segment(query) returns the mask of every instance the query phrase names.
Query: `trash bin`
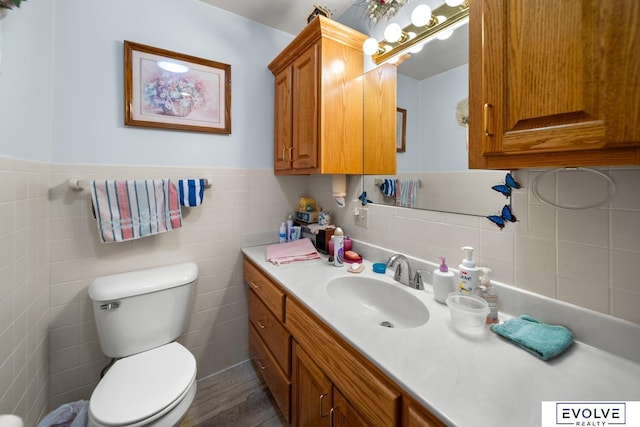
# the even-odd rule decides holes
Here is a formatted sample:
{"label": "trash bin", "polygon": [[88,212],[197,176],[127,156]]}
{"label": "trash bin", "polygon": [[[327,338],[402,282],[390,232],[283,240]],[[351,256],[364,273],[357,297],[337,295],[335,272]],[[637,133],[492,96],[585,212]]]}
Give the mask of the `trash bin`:
{"label": "trash bin", "polygon": [[84,400],[80,400],[75,402],[64,404],[59,407],[50,413],[38,423],[37,427],[86,427],[88,420],[88,406],[89,402]]}

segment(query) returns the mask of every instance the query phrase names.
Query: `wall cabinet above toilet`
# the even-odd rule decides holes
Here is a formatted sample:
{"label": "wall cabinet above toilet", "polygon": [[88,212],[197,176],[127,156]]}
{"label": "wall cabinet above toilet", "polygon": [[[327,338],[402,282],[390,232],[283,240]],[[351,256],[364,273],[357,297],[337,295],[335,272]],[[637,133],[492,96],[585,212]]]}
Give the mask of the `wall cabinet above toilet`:
{"label": "wall cabinet above toilet", "polygon": [[[335,21],[318,16],[268,65],[275,78],[274,172],[278,175],[301,174],[363,174],[363,155],[365,86],[363,76],[364,68],[362,45],[367,36]],[[395,73],[392,81],[381,82],[393,88],[393,96],[388,103],[393,121],[389,123],[386,144],[395,147]],[[368,97],[367,104],[379,106],[381,97],[376,101]],[[374,96],[388,96],[389,91],[378,90]],[[370,173],[385,173],[369,165]],[[395,150],[393,152],[393,171],[395,171]]]}

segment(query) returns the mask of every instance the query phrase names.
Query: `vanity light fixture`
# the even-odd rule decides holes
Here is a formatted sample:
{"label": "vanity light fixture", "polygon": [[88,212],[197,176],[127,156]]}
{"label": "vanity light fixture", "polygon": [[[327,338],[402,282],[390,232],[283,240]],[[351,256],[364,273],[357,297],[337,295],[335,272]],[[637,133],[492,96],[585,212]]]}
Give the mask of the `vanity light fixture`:
{"label": "vanity light fixture", "polygon": [[407,52],[415,53],[421,49],[423,45],[435,38],[444,39],[448,38],[456,28],[468,23],[469,15],[469,0],[447,0],[443,4],[432,11],[426,4],[418,5],[414,10],[411,16],[412,23],[402,29],[397,23],[390,24],[385,30],[384,35],[385,39],[380,42],[373,38],[368,38],[363,45],[363,52],[371,57],[376,66],[386,62],[393,62],[393,58],[398,57]]}

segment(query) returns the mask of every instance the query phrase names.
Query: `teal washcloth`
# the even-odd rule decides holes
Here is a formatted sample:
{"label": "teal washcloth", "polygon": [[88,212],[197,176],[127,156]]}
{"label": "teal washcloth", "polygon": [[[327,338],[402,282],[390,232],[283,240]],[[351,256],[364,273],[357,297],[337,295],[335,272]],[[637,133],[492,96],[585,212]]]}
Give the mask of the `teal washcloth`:
{"label": "teal washcloth", "polygon": [[520,317],[511,319],[501,324],[496,324],[489,326],[492,331],[533,354],[543,360],[547,360],[560,354],[566,350],[572,343],[574,338],[572,332],[567,328],[563,326],[546,324],[526,315],[521,315]]}

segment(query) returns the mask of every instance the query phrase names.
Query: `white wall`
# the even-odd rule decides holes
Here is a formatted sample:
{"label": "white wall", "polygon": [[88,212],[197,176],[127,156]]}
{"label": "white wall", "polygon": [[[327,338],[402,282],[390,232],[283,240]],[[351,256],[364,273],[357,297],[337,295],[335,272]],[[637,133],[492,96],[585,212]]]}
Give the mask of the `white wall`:
{"label": "white wall", "polygon": [[[76,163],[232,167],[271,167],[273,132],[273,78],[266,66],[291,39],[291,35],[266,27],[195,0],[168,0],[142,1],[116,0],[105,2],[78,0],[56,1],[55,18],[54,97],[55,108],[51,160],[55,163]],[[123,39],[225,63],[231,65],[232,91],[232,135],[224,135],[127,127],[123,126]]]}
{"label": "white wall", "polygon": [[46,1],[22,2],[21,8],[8,11],[6,17],[0,20],[0,154],[10,157],[43,161],[50,161],[51,124],[52,120],[52,97],[53,25],[51,18],[54,2]]}
{"label": "white wall", "polygon": [[[24,418],[27,426],[34,426],[46,411],[79,399],[88,399],[107,361],[99,348],[87,286],[98,275],[191,260],[200,266],[188,328],[181,340],[197,357],[199,379],[248,358],[246,291],[242,279],[240,245],[242,232],[274,229],[274,238],[280,221],[308,188],[307,178],[274,177],[272,170],[273,118],[273,78],[266,66],[293,37],[193,0],[151,0],[98,2],[77,0],[29,1],[10,13],[2,22],[2,63],[0,67],[0,290],[0,413],[16,413]],[[123,60],[122,43],[125,39],[230,64],[232,68],[232,135],[220,135],[123,127]],[[70,176],[84,179],[101,178],[208,177],[213,183],[202,207],[184,212],[184,228],[139,241],[111,245],[99,244],[87,192],[70,192],[64,183]]]}
{"label": "white wall", "polygon": [[398,74],[398,107],[407,109],[406,152],[397,154],[397,169],[399,173],[432,172],[456,172],[468,170],[468,157],[466,129],[458,124],[456,117],[456,105],[468,96],[468,64],[453,69],[420,81]]}

